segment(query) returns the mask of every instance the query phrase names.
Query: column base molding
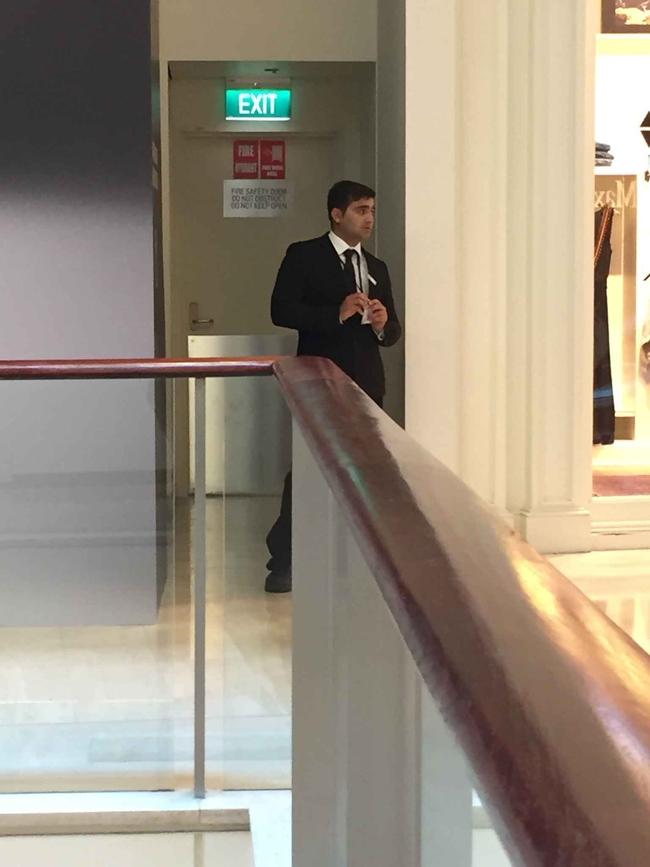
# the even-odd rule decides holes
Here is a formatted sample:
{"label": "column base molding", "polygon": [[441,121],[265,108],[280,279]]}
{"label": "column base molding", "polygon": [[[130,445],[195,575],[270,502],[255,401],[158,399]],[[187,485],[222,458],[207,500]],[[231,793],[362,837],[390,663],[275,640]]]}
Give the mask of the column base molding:
{"label": "column base molding", "polygon": [[587,509],[564,508],[551,510],[537,510],[523,511],[515,516],[515,527],[528,542],[541,553],[545,554],[586,552],[592,550],[591,514]]}

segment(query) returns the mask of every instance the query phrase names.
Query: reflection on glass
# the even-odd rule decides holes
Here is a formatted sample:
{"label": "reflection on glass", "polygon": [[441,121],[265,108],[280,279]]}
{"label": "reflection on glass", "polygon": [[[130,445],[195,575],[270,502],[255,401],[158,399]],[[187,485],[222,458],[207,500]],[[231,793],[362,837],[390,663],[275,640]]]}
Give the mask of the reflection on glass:
{"label": "reflection on glass", "polygon": [[291,758],[291,594],[268,594],[263,591],[268,554],[265,538],[278,513],[284,475],[290,467],[290,419],[276,383],[272,378],[223,380],[222,398],[225,416],[223,496],[210,502],[215,525],[223,519],[225,538],[221,598],[223,701],[222,708],[222,769],[226,788],[255,789],[290,788]]}
{"label": "reflection on glass", "polygon": [[2,382],[3,412],[0,440],[3,457],[0,479],[0,657],[3,685],[0,695],[0,791],[158,788],[174,786],[175,743],[184,708],[175,699],[184,692],[185,671],[178,664],[176,593],[173,564],[173,481],[167,445],[171,434],[171,386],[156,387],[152,381]]}

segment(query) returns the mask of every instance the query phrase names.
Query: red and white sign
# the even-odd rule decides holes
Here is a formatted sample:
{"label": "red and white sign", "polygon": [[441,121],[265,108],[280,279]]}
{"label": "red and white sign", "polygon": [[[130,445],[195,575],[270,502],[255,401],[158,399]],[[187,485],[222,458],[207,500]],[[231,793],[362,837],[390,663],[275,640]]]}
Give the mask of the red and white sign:
{"label": "red and white sign", "polygon": [[285,175],[286,167],[285,163],[286,151],[284,140],[261,140],[260,145],[260,177],[263,179],[285,179]]}
{"label": "red and white sign", "polygon": [[235,140],[233,144],[233,178],[238,179],[257,179],[259,176],[259,140]]}

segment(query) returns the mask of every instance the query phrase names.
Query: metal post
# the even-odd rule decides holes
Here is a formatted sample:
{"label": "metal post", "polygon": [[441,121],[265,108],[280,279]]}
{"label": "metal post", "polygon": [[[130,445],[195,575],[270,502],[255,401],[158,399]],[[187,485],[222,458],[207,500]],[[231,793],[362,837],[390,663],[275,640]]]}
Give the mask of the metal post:
{"label": "metal post", "polygon": [[193,544],[195,621],[194,626],[194,796],[201,799],[206,797],[205,769],[206,713],[205,701],[206,683],[205,671],[206,635],[206,482],[205,471],[206,461],[205,406],[205,377],[195,377],[195,479]]}

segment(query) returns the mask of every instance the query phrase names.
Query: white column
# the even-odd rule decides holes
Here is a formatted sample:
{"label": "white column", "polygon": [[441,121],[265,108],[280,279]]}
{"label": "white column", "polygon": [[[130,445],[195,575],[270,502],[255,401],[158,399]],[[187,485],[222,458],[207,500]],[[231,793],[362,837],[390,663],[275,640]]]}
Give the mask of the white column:
{"label": "white column", "polygon": [[510,36],[509,119],[509,162],[511,170],[508,210],[508,245],[510,252],[508,283],[508,362],[509,376],[508,453],[516,457],[508,477],[508,505],[525,537],[542,552],[588,550],[591,546],[591,433],[593,364],[593,60],[595,27],[592,4],[565,3],[560,0],[532,0],[510,4],[515,18]]}
{"label": "white column", "polygon": [[405,97],[405,367],[406,429],[418,440],[456,471],[460,464],[460,388],[461,328],[459,308],[458,239],[457,103],[459,90],[456,74],[459,35],[454,3],[437,0],[403,0],[406,14]]}
{"label": "white column", "polygon": [[409,431],[474,487],[485,498],[503,508],[505,504],[506,229],[507,161],[507,3],[503,0],[474,4],[406,0],[406,257],[407,315],[406,418]]}
{"label": "white column", "polygon": [[591,391],[592,387],[592,165],[593,161],[592,78],[595,23],[593,5],[555,0],[486,0],[478,5],[451,0],[404,0],[406,18],[405,157],[406,343],[406,424],[408,431],[502,512],[507,511],[532,543],[543,551],[584,550],[590,546]]}

